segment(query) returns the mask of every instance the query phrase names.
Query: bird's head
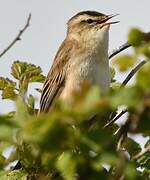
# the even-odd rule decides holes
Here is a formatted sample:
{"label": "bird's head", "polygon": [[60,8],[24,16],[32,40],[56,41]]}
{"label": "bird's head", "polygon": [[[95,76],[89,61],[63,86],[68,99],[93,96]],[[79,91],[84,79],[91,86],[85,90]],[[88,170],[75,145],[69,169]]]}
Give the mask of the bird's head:
{"label": "bird's head", "polygon": [[83,11],[81,12],[80,12],[71,18],[68,22],[68,32],[67,34],[71,37],[75,38],[76,39],[81,38],[85,38],[86,36],[87,40],[89,36],[90,40],[92,37],[98,37],[103,36],[103,34],[107,33],[111,24],[114,24],[119,22],[117,21],[108,21],[112,18],[117,15],[107,15],[94,11]]}

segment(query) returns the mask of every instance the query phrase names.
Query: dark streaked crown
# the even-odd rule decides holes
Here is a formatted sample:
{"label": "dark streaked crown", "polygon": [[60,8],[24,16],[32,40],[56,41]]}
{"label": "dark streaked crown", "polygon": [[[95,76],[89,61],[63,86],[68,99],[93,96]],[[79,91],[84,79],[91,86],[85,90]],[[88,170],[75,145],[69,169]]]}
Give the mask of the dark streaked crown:
{"label": "dark streaked crown", "polygon": [[68,23],[69,22],[74,19],[82,15],[86,15],[96,17],[104,16],[106,15],[99,12],[93,11],[83,11],[81,12],[80,12],[75,15],[70,19],[69,19]]}

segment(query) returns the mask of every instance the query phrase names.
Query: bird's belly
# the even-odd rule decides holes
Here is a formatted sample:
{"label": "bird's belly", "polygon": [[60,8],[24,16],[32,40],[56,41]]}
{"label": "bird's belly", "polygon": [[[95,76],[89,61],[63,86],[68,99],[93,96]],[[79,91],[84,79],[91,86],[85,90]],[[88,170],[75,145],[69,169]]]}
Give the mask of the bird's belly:
{"label": "bird's belly", "polygon": [[102,93],[105,94],[108,92],[110,83],[109,72],[109,67],[106,63],[101,66],[100,64],[90,64],[89,62],[87,63],[83,62],[85,63],[81,63],[77,68],[75,68],[71,71],[70,72],[68,77],[66,80],[65,86],[60,97],[65,100],[71,99],[73,92],[80,91],[81,88],[83,83],[85,82],[89,82],[90,85],[95,85],[99,86]]}
{"label": "bird's belly", "polygon": [[88,64],[88,65],[83,67],[81,66],[79,70],[78,76],[81,76],[77,79],[80,79],[81,82],[86,81],[88,81],[91,85],[95,85],[99,86],[102,92],[106,92],[108,91],[110,82],[109,77],[109,69],[108,64],[100,64],[97,63],[93,64]]}

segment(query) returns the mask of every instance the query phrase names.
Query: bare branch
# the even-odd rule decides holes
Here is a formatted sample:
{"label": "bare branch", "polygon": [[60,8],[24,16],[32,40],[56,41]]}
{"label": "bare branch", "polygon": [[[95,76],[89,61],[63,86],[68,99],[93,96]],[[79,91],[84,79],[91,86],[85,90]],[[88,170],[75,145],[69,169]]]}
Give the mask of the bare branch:
{"label": "bare branch", "polygon": [[117,145],[117,150],[120,150],[122,145],[125,140],[127,136],[127,134],[131,126],[130,127],[131,123],[130,120],[127,120],[125,124],[121,126],[117,132],[114,134],[117,135],[118,142]]}
{"label": "bare branch", "polygon": [[125,43],[119,47],[113,50],[109,55],[109,59],[110,59],[124,50],[132,46],[127,42]]}
{"label": "bare branch", "polygon": [[18,41],[21,40],[21,37],[24,32],[25,32],[28,27],[29,27],[31,18],[31,14],[29,14],[27,21],[24,27],[22,27],[24,28],[20,30],[18,34],[14,39],[8,46],[8,47],[5,48],[0,54],[0,58],[9,50],[10,50],[13,45]]}
{"label": "bare branch", "polygon": [[111,125],[116,121],[128,111],[126,110],[121,111],[117,116],[116,116],[107,123],[104,127],[105,128],[109,127]]}
{"label": "bare branch", "polygon": [[148,62],[149,61],[144,60],[140,62],[136,67],[131,70],[131,71],[122,83],[121,86],[122,87],[124,87],[136,73],[142,66]]}
{"label": "bare branch", "polygon": [[[144,60],[140,62],[136,67],[131,70],[131,71],[122,83],[121,86],[122,87],[126,86],[126,85],[130,80],[142,66],[148,62],[149,61]],[[111,125],[115,122],[122,116],[127,112],[127,109],[126,109],[122,111],[117,115],[113,118],[111,119],[110,120],[104,127],[105,128],[109,127]]]}
{"label": "bare branch", "polygon": [[121,147],[127,136],[127,132],[123,134],[122,134],[118,140],[117,146],[116,149],[118,151],[122,150],[121,149]]}
{"label": "bare branch", "polygon": [[[125,43],[112,51],[109,55],[109,59],[110,59],[121,52],[132,46],[132,45],[127,42]],[[145,37],[145,41],[149,42],[150,40],[150,32],[146,32],[148,33],[143,33],[143,34]]]}
{"label": "bare branch", "polygon": [[137,160],[146,153],[149,152],[150,152],[150,146],[149,144],[146,148],[139,153],[134,156],[133,156],[132,160]]}

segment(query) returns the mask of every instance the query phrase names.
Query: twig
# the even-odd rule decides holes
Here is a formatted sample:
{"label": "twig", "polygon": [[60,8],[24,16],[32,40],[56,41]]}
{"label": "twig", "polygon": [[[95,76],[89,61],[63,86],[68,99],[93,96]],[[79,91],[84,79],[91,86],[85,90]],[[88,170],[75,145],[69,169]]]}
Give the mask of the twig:
{"label": "twig", "polygon": [[130,80],[141,67],[149,61],[144,60],[140,62],[136,67],[131,70],[131,71],[122,83],[121,86],[122,87],[124,87]]}
{"label": "twig", "polygon": [[132,46],[127,42],[125,43],[119,47],[115,49],[110,53],[109,58],[110,59],[124,50]]}
{"label": "twig", "polygon": [[[124,87],[136,73],[142,66],[148,62],[149,61],[144,60],[140,62],[136,67],[131,70],[131,71],[122,83],[121,86],[122,87]],[[109,127],[111,125],[115,122],[123,115],[127,112],[127,108],[126,110],[121,111],[115,118],[111,119],[110,120],[104,127],[105,128]]]}
{"label": "twig", "polygon": [[130,120],[129,120],[123,125],[122,125],[115,135],[117,135],[118,142],[117,145],[117,150],[120,150],[122,145],[125,140],[127,136],[128,131],[130,128],[130,123],[131,125]]}
{"label": "twig", "polygon": [[150,151],[150,145],[148,145],[144,150],[137,154],[138,155],[133,156],[132,160],[138,160],[141,156],[145,154],[145,153]]}
{"label": "twig", "polygon": [[[109,55],[109,59],[110,59],[124,50],[132,46],[127,42],[125,43],[112,51]],[[124,110],[117,115],[117,116],[110,118],[110,121],[103,127],[105,128],[109,127],[109,126],[119,119],[121,116],[127,112],[127,110]]]}
{"label": "twig", "polygon": [[127,132],[123,134],[122,134],[118,140],[117,146],[116,149],[118,151],[122,150],[121,149],[121,147],[123,143],[127,136]]}
{"label": "twig", "polygon": [[5,48],[0,54],[0,59],[10,48],[11,50],[11,48],[17,41],[21,40],[21,35],[23,34],[30,24],[31,16],[31,14],[29,14],[27,21],[24,27],[22,27],[24,28],[20,30],[18,34],[15,38],[8,46],[8,47]]}
{"label": "twig", "polygon": [[112,119],[103,127],[105,128],[109,127],[111,125],[116,121],[123,115],[128,111],[126,110],[121,111],[117,116],[114,116],[116,117]]}

